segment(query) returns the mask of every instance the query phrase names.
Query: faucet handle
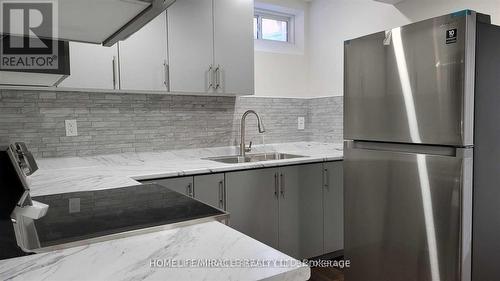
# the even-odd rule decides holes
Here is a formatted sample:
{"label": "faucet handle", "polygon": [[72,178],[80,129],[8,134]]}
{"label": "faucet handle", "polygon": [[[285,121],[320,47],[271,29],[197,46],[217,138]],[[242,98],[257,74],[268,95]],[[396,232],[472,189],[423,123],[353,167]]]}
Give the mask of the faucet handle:
{"label": "faucet handle", "polygon": [[250,141],[249,146],[245,148],[245,152],[250,152],[252,147],[252,141]]}

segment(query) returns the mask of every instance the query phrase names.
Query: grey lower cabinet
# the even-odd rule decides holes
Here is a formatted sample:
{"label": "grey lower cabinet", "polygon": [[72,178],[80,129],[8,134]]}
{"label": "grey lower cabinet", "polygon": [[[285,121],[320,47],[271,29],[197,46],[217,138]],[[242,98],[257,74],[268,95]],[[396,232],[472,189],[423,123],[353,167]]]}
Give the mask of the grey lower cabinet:
{"label": "grey lower cabinet", "polygon": [[279,169],[279,184],[280,188],[279,205],[279,249],[290,256],[298,258],[305,258],[318,256],[323,254],[323,209],[321,204],[323,195],[322,188],[322,163],[313,164],[283,167]]}
{"label": "grey lower cabinet", "polygon": [[218,174],[211,174],[198,176],[194,176],[194,197],[199,200],[203,202],[216,208],[222,209],[226,209],[225,186],[225,180],[223,172]]}
{"label": "grey lower cabinet", "polygon": [[194,198],[193,177],[179,177],[177,178],[170,178],[150,180],[144,181],[140,181],[143,183],[154,183],[165,187],[177,192],[187,195]]}
{"label": "grey lower cabinet", "polygon": [[327,162],[323,163],[324,173],[324,193],[323,197],[324,219],[324,252],[329,253],[341,250],[344,248],[343,229],[343,161],[336,161],[334,162]]}
{"label": "grey lower cabinet", "polygon": [[226,187],[227,209],[230,215],[229,220],[229,225],[235,229],[274,248],[278,248],[278,221],[279,214],[278,197],[279,193],[278,188],[278,174],[277,169],[258,169],[226,173]]}
{"label": "grey lower cabinet", "polygon": [[158,179],[142,181],[142,183],[154,183],[163,186],[172,190],[195,198],[207,204],[217,208],[224,209],[226,204],[225,195],[225,182],[223,172],[218,174],[212,174],[196,176]]}
{"label": "grey lower cabinet", "polygon": [[293,257],[300,258],[317,256],[323,254],[323,221],[322,190],[323,186],[322,177],[323,170],[322,163],[253,170],[226,173],[227,195],[227,209],[230,214],[230,226]]}
{"label": "grey lower cabinet", "polygon": [[330,162],[247,170],[187,177],[170,178],[144,181],[144,183],[155,183],[195,198],[216,208],[227,210],[230,215],[228,224],[235,229],[247,235],[281,251],[295,258],[310,258],[338,251],[343,249],[343,161],[338,161]]}

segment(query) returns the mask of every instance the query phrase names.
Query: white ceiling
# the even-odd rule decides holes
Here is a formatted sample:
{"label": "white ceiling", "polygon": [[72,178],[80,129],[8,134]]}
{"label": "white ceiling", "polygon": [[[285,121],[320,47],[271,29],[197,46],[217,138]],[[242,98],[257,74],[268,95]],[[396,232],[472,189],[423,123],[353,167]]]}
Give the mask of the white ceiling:
{"label": "white ceiling", "polygon": [[[404,1],[406,0],[372,0],[374,1],[381,2],[394,5]],[[305,2],[311,2],[314,0],[302,0]]]}
{"label": "white ceiling", "polygon": [[405,0],[375,0],[373,1],[381,2],[394,5],[404,1]]}

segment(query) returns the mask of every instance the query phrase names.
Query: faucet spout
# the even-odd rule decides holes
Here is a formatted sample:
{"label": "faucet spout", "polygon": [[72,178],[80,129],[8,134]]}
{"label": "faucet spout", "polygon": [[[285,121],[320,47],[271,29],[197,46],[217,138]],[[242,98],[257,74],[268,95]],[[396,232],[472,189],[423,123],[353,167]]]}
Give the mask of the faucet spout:
{"label": "faucet spout", "polygon": [[245,142],[245,127],[246,117],[250,114],[254,114],[257,118],[258,124],[258,129],[259,133],[263,133],[265,132],[265,128],[261,118],[260,117],[254,110],[247,110],[243,115],[241,119],[240,136],[241,136],[240,145],[240,156],[244,158],[247,151],[247,150]]}

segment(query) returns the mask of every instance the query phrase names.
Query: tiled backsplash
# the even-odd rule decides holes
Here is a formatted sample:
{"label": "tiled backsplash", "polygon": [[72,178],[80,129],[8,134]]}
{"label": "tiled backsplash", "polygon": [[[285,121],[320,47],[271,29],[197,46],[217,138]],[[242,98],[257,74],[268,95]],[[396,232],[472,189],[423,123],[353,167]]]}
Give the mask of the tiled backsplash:
{"label": "tiled backsplash", "polygon": [[[14,141],[25,141],[37,157],[79,156],[100,154],[166,150],[234,145],[238,144],[240,117],[246,109],[254,109],[263,117],[266,129],[263,140],[267,143],[310,141],[337,142],[342,140],[342,97],[309,99],[247,97],[216,97],[176,95],[63,92],[8,90],[0,90],[0,143],[8,143]],[[262,143],[262,135],[257,134],[256,121],[253,116],[249,116],[247,122],[247,140],[258,144]],[[66,137],[64,120],[77,120],[78,128],[78,137]],[[306,130],[297,130],[297,119],[300,115],[306,117]]]}
{"label": "tiled backsplash", "polygon": [[311,140],[322,142],[328,142],[341,143],[343,140],[343,97],[330,97],[310,99],[308,121],[309,129],[311,136]]}

